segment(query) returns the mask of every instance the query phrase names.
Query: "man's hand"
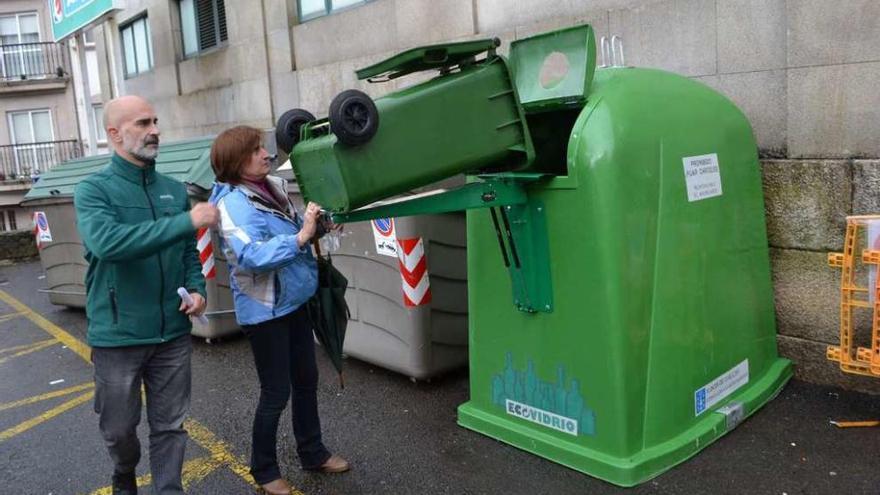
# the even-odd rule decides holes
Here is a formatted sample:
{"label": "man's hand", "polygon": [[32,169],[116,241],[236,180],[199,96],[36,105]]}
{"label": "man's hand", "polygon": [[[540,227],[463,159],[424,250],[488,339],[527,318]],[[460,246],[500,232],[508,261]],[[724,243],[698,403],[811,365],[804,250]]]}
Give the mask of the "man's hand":
{"label": "man's hand", "polygon": [[219,221],[220,214],[218,209],[209,203],[205,202],[199,202],[190,211],[190,215],[193,226],[197,229],[216,226]]}
{"label": "man's hand", "polygon": [[206,307],[206,300],[198,292],[193,292],[189,294],[193,301],[193,305],[191,307],[182,301],[178,311],[184,311],[186,315],[191,316],[199,316],[205,311]]}

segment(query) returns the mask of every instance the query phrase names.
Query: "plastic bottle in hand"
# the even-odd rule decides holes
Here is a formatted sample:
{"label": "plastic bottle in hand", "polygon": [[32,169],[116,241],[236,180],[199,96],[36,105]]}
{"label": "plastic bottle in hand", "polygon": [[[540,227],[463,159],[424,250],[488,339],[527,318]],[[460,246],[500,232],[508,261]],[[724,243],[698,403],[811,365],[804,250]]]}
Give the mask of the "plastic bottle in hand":
{"label": "plastic bottle in hand", "polygon": [[[179,287],[177,290],[178,295],[180,296],[184,303],[190,306],[194,305],[194,301],[190,295],[184,287]],[[203,314],[197,315],[199,316],[194,316],[201,324],[206,326],[208,323],[208,318]]]}

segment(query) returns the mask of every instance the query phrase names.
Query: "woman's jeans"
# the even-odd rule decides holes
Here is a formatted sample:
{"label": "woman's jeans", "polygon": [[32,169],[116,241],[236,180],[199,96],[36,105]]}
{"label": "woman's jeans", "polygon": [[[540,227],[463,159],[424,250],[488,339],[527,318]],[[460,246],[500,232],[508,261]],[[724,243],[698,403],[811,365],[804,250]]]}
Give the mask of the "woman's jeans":
{"label": "woman's jeans", "polygon": [[276,452],[277,434],[279,419],[292,392],[292,420],[298,455],[303,469],[318,469],[331,455],[323,444],[317,406],[317,387],[318,373],[315,358],[315,347],[312,327],[304,306],[293,313],[257,324],[242,326],[250,341],[259,378],[261,393],[254,420],[252,438],[251,473],[258,484],[265,484],[281,477]]}

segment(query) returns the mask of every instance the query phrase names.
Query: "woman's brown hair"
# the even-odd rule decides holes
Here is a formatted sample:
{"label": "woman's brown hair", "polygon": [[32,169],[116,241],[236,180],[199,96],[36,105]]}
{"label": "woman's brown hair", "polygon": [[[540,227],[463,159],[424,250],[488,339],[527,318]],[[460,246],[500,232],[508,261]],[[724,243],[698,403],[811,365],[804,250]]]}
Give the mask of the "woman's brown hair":
{"label": "woman's brown hair", "polygon": [[236,184],[240,182],[242,169],[247,163],[253,153],[258,150],[261,145],[262,136],[260,130],[247,126],[237,126],[226,130],[219,134],[212,145],[210,154],[211,164],[218,182]]}

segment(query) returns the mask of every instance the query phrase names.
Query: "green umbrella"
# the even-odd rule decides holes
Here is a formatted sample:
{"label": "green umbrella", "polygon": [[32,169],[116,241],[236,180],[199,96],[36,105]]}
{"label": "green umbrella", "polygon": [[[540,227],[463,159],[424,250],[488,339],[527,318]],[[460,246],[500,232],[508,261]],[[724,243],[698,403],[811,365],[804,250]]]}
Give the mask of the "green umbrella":
{"label": "green umbrella", "polygon": [[344,389],[344,381],[342,372],[343,348],[347,325],[350,314],[344,295],[348,284],[346,277],[334,267],[330,256],[322,257],[316,241],[315,248],[317,256],[318,287],[315,294],[307,303],[307,310],[313,326],[315,334],[339,374],[340,387]]}

